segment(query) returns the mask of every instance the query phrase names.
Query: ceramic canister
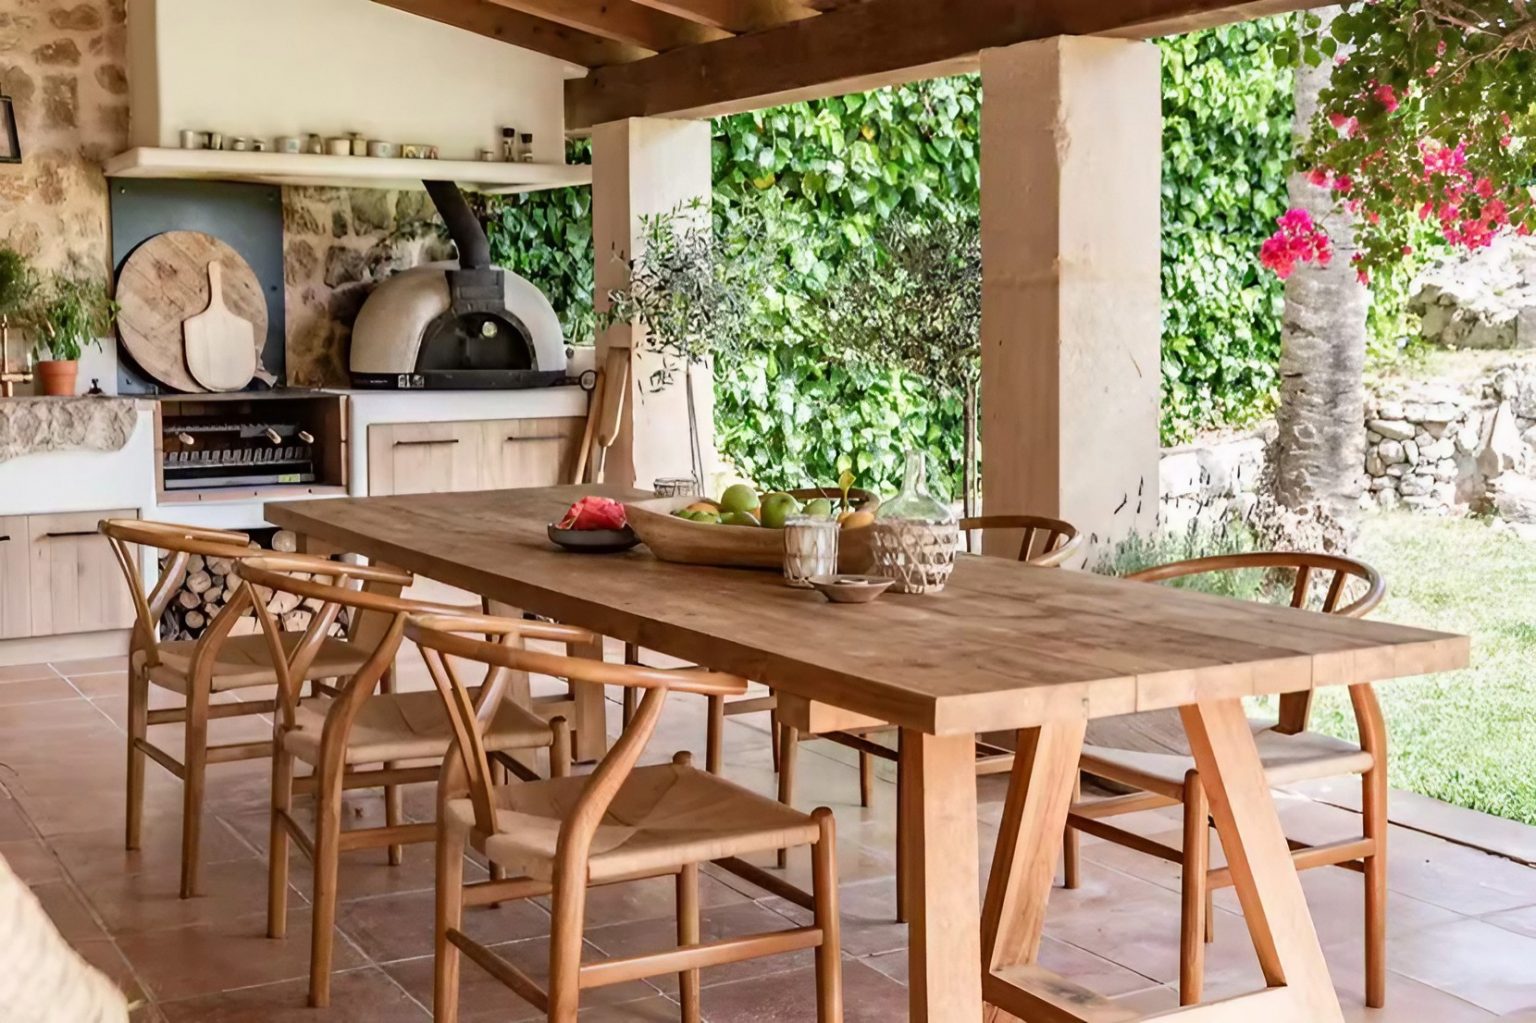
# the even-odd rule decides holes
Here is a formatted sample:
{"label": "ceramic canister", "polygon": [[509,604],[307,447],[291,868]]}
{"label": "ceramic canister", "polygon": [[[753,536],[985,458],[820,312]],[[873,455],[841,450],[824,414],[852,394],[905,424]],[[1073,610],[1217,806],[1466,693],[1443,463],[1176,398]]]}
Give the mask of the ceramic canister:
{"label": "ceramic canister", "polygon": [[299,154],[304,152],[304,140],[296,136],[280,136],[275,141],[275,148],[277,152],[289,154]]}
{"label": "ceramic canister", "polygon": [[395,158],[397,154],[395,144],[387,141],[373,140],[367,143],[366,150],[366,155],[370,157],[388,159]]}
{"label": "ceramic canister", "polygon": [[327,153],[334,156],[348,156],[352,154],[352,140],[347,137],[333,137],[328,139],[326,143]]}

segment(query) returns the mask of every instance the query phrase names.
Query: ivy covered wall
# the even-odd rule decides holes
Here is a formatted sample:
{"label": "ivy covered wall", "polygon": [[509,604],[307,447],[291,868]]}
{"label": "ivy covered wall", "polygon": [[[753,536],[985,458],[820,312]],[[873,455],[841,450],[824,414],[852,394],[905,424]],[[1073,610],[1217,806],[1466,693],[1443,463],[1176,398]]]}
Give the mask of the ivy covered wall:
{"label": "ivy covered wall", "polygon": [[[772,238],[796,285],[764,301],[748,356],[717,369],[716,427],[721,450],[763,486],[828,482],[850,466],[869,484],[892,483],[908,442],[922,442],[940,466],[959,468],[962,439],[960,403],[924,382],[850,363],[824,345],[817,300],[840,262],[869,241],[875,225],[895,212],[941,217],[976,208],[979,194],[979,78],[967,75],[722,118],[713,125],[716,234],[729,246],[749,222]],[[1283,208],[1292,111],[1287,22],[1273,18],[1162,40],[1165,130],[1163,202],[1164,440],[1178,441],[1205,427],[1241,422],[1268,411],[1274,392],[1281,292],[1278,282],[1258,267],[1255,253]],[[582,188],[498,200],[487,211],[496,257],[546,288],[574,340],[590,339],[593,258],[590,224],[590,197]]]}

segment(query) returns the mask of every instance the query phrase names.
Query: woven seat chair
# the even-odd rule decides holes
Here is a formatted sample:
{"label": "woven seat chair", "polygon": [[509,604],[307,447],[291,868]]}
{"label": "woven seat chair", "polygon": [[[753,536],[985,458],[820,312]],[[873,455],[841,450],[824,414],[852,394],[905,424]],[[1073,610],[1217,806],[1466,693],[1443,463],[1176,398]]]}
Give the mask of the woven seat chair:
{"label": "woven seat chair", "polygon": [[[1155,711],[1091,722],[1081,762],[1081,774],[1135,790],[1129,794],[1073,804],[1067,829],[1065,852],[1066,887],[1076,888],[1081,874],[1077,831],[1179,864],[1182,870],[1180,1001],[1185,1005],[1198,1003],[1202,995],[1204,946],[1212,937],[1211,891],[1231,884],[1227,870],[1210,868],[1210,825],[1208,800],[1177,711]],[[1366,1001],[1374,1009],[1385,1004],[1386,944],[1387,733],[1379,702],[1370,683],[1348,687],[1360,739],[1358,744],[1307,731],[1311,692],[1281,695],[1277,720],[1253,719],[1251,725],[1271,786],[1329,777],[1360,776],[1363,793],[1362,836],[1315,847],[1292,841],[1297,870],[1330,865],[1363,872],[1365,880]],[[1317,607],[1322,613],[1361,618],[1375,608],[1386,593],[1382,578],[1372,567],[1350,558],[1309,553],[1262,552],[1201,558],[1161,566],[1126,575],[1127,579],[1160,583],[1244,570],[1292,574],[1290,604],[1298,608]],[[1183,806],[1182,844],[1175,848],[1107,823],[1114,816],[1174,805]]]}
{"label": "woven seat chair", "polygon": [[[681,752],[668,763],[637,767],[670,692],[736,696],[746,691],[745,679],[706,671],[669,671],[533,651],[506,640],[544,639],[601,652],[596,635],[567,626],[491,617],[413,617],[405,633],[421,648],[443,700],[450,707],[457,740],[439,785],[434,1017],[437,1023],[457,1023],[460,955],[466,955],[555,1022],[574,1023],[584,990],[670,972],[679,976],[682,1020],[700,1020],[700,969],[753,958],[815,948],[817,1018],[825,1023],[842,1019],[841,982],[833,817],[824,807],[806,815],[691,766],[690,755]],[[508,671],[525,671],[578,681],[637,689],[644,693],[628,725],[591,775],[494,786],[483,737],[484,724],[449,658],[489,669],[483,690],[499,691]],[[813,848],[813,924],[778,932],[701,942],[699,910],[699,866],[707,861],[728,862],[746,855],[800,845]],[[582,952],[587,887],[665,875],[677,878],[677,949],[583,964]],[[545,987],[465,934],[462,919],[466,907],[546,895],[552,901],[549,984]],[[465,846],[472,846],[515,877],[465,885],[462,877]]]}
{"label": "woven seat chair", "polygon": [[[103,520],[98,529],[107,537],[126,579],[135,613],[129,653],[126,848],[136,850],[141,846],[146,756],[162,766],[183,782],[180,896],[189,899],[199,892],[201,822],[206,772],[208,765],[271,756],[271,741],[209,745],[209,722],[232,717],[271,714],[276,706],[270,699],[212,703],[213,695],[274,685],[279,681],[266,641],[260,634],[230,635],[237,621],[252,610],[251,596],[241,587],[196,640],[160,641],[160,619],[185,578],[192,555],[241,561],[261,553],[243,533],[139,520]],[[324,637],[305,666],[304,680],[327,679],[349,675],[363,663],[366,654],[343,640]],[[185,723],[181,760],[149,742],[149,726]],[[166,554],[158,581],[147,594],[138,558],[140,547]],[[149,687],[153,684],[183,697],[183,707],[149,709]],[[295,632],[281,635],[282,648],[292,651],[302,636]]]}
{"label": "woven seat chair", "polygon": [[[397,594],[414,580],[408,573],[299,555],[273,555],[247,559],[235,567],[246,588],[261,586],[321,602],[299,643],[287,644],[274,616],[260,603],[257,611],[271,656],[279,661],[277,712],[273,756],[268,913],[268,937],[281,938],[286,935],[290,841],[311,857],[314,866],[309,1001],[316,1008],[329,1004],[340,852],[388,846],[391,865],[400,863],[404,844],[430,841],[435,835],[434,823],[403,823],[399,786],[436,779],[454,735],[448,714],[436,692],[375,692],[394,665],[408,614],[430,612],[465,613],[465,609],[405,600]],[[548,749],[551,774],[565,774],[570,763],[570,734],[563,717],[549,721],[485,688],[476,707],[488,720],[484,746],[493,753]],[[351,608],[360,620],[355,643],[367,649],[367,659],[335,694],[301,699],[297,682],[311,671],[310,662],[324,647],[326,634],[343,608]],[[384,788],[386,820],[384,827],[341,829],[342,791],[369,787]],[[313,792],[316,802],[315,830],[312,836],[291,812],[294,793]],[[312,776],[295,778],[296,759],[314,767]],[[498,762],[503,769],[528,772],[525,766],[509,757]],[[401,767],[399,761],[434,760],[433,766]]]}

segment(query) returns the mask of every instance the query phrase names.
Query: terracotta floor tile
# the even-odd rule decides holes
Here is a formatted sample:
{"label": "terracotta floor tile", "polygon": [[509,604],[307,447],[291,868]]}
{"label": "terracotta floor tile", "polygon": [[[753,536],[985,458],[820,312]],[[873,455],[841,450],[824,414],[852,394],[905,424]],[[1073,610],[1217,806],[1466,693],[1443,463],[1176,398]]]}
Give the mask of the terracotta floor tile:
{"label": "terracotta floor tile", "polygon": [[1536,906],[1529,906],[1518,909],[1488,915],[1480,919],[1495,926],[1532,938],[1536,938]]}
{"label": "terracotta floor tile", "polygon": [[365,968],[336,974],[332,980],[332,1005],[324,1010],[306,1006],[307,980],[289,981],[202,996],[163,1004],[162,1010],[168,1023],[416,1023],[430,1019],[430,1013],[382,971],[374,968]]}
{"label": "terracotta floor tile", "polygon": [[102,939],[108,937],[92,908],[75,888],[65,880],[30,885],[32,892],[49,916],[55,927],[64,938],[72,943]]}
{"label": "terracotta floor tile", "polygon": [[0,707],[51,702],[66,700],[80,700],[80,694],[64,678],[51,677],[0,684]]}
{"label": "terracotta floor tile", "polygon": [[114,982],[130,1001],[147,1000],[149,995],[138,975],[114,941],[104,938],[73,942],[75,951]]}
{"label": "terracotta floor tile", "polygon": [[0,842],[32,840],[36,835],[33,825],[24,812],[19,802],[10,796],[4,788],[0,788]]}
{"label": "terracotta floor tile", "polygon": [[53,851],[44,843],[34,840],[0,842],[0,858],[21,881],[30,885],[63,880],[63,869]]}
{"label": "terracotta floor tile", "polygon": [[26,665],[16,665],[0,666],[0,684],[4,684],[36,679],[57,678],[61,675],[46,664],[28,664]]}
{"label": "terracotta floor tile", "polygon": [[[606,956],[619,957],[669,950],[676,947],[675,932],[669,922],[651,920],[619,925],[591,927],[586,933],[587,940]],[[792,929],[800,924],[760,904],[742,903],[701,912],[701,939],[706,942],[732,937]],[[813,954],[809,949],[791,954],[754,959],[701,971],[701,983],[706,986],[736,981],[766,974],[807,968],[813,965]],[[654,985],[673,997],[677,995],[678,983],[675,973],[647,979]]]}
{"label": "terracotta floor tile", "polygon": [[92,674],[114,671],[126,671],[128,660],[127,655],[113,655],[109,656],[58,662],[52,662],[51,667],[60,674],[66,676]]}
{"label": "terracotta floor tile", "polygon": [[[642,921],[670,921],[675,919],[675,885],[669,876],[602,886],[589,890],[586,902],[586,921],[589,928]],[[713,877],[702,875],[700,885],[700,903],[702,910],[750,902],[748,897]],[[548,898],[537,900],[548,910]]]}
{"label": "terracotta floor tile", "polygon": [[[433,918],[436,892],[429,890],[403,895],[389,895],[343,903],[338,911],[338,926],[351,937],[372,961],[384,963],[430,955],[433,949]],[[550,915],[534,901],[525,899],[505,903],[497,907],[470,908],[465,911],[463,931],[472,938],[484,944],[496,944],[549,935]]]}
{"label": "terracotta floor tile", "polygon": [[[88,726],[108,722],[106,716],[89,701],[77,698],[0,706],[0,736],[4,736],[8,746],[20,735],[39,737],[42,733],[54,730]],[[27,686],[32,683],[18,682],[9,685]]]}
{"label": "terracotta floor tile", "polygon": [[[755,1023],[812,1023],[816,1020],[815,975],[810,968],[708,987],[702,994],[703,1017],[712,1023],[749,1020]],[[905,1018],[908,1004],[907,988],[857,960],[845,959],[842,964],[844,999],[844,1020],[848,1023],[887,1023]]]}
{"label": "terracotta floor tile", "polygon": [[[179,898],[180,874],[179,857],[169,857],[135,874],[102,875],[89,882],[86,889],[90,902],[114,937],[217,922],[266,911],[267,873],[260,861],[245,859],[207,865],[200,871],[200,895],[191,899]],[[291,890],[289,904],[296,909],[304,907],[308,899],[301,893]]]}
{"label": "terracotta floor tile", "polygon": [[[310,951],[309,910],[295,908],[289,912],[288,936],[278,941],[266,937],[266,913],[221,917],[199,924],[119,937],[118,946],[158,1002],[163,1003],[236,989],[307,977]],[[365,966],[365,959],[343,935],[338,934],[334,964],[339,971]],[[295,1005],[304,1005],[303,987],[297,987]]]}
{"label": "terracotta floor tile", "polygon": [[[50,837],[49,843],[66,870],[77,882],[87,885],[97,880],[136,874],[168,864],[179,864],[181,848],[180,813],[145,819],[142,826],[140,850],[124,849],[124,829],[120,826],[60,834]],[[255,873],[265,871],[264,859],[216,817],[208,814],[201,832],[201,860],[204,866],[237,861],[247,862]]]}
{"label": "terracotta floor tile", "polygon": [[1392,944],[1390,955],[1393,970],[1500,1015],[1536,1007],[1536,938],[1520,935],[1479,920],[1467,920],[1419,931]]}
{"label": "terracotta floor tile", "polygon": [[1389,885],[1392,890],[1467,915],[1479,915],[1536,904],[1536,870],[1503,858],[1489,855],[1408,830],[1394,828],[1390,836]]}

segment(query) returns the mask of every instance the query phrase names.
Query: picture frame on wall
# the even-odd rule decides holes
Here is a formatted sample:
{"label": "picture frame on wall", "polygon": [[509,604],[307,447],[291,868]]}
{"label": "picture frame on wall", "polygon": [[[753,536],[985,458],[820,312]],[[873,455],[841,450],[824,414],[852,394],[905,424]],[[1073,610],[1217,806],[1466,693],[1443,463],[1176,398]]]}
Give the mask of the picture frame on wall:
{"label": "picture frame on wall", "polygon": [[18,164],[23,162],[13,101],[10,97],[0,94],[0,164]]}

